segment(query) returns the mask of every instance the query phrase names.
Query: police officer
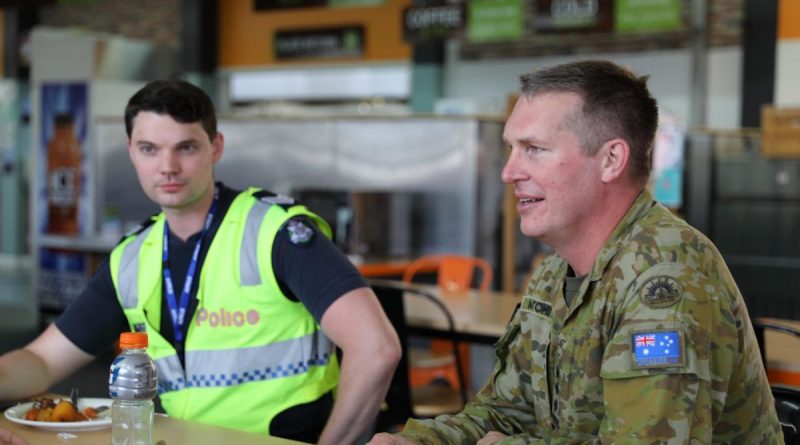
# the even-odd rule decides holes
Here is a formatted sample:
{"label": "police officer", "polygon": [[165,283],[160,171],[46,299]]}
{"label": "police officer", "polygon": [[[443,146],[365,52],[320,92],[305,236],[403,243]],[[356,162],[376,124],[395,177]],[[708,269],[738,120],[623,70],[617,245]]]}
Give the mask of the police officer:
{"label": "police officer", "polygon": [[654,200],[646,188],[658,115],[656,102],[646,88],[646,80],[607,61],[579,61],[536,71],[521,77],[522,94],[506,124],[504,137],[511,149],[501,179],[513,185],[523,233],[547,243],[555,251],[536,269],[519,307],[496,348],[497,363],[487,383],[461,413],[429,420],[410,420],[400,435],[377,434],[370,444],[498,444],[593,443],[633,444],[656,443],[783,444],[782,435],[751,323],[741,296],[721,256],[710,240]]}
{"label": "police officer", "polygon": [[[160,401],[170,416],[304,441],[338,445],[352,443],[371,426],[400,355],[399,340],[370,288],[348,260],[332,245],[328,225],[312,212],[288,198],[257,189],[234,190],[214,180],[213,165],[221,158],[224,148],[223,135],[217,131],[214,106],[205,92],[183,80],[151,81],[131,98],[124,112],[129,154],[144,192],[163,210],[123,239],[92,278],[87,288],[56,322],[29,345],[0,357],[0,400],[38,395],[109,348],[122,331],[146,331],[151,339],[148,351],[157,363]],[[341,372],[334,345],[342,350]]]}

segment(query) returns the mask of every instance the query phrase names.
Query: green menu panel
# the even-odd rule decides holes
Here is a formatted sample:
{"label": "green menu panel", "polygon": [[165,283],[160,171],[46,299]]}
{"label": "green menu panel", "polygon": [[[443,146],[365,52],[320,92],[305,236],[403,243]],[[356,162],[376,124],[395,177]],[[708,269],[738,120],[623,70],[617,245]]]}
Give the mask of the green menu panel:
{"label": "green menu panel", "polygon": [[614,27],[616,32],[620,33],[673,31],[681,29],[682,21],[682,0],[616,0],[615,7]]}
{"label": "green menu panel", "polygon": [[473,0],[468,3],[468,15],[467,38],[473,42],[481,42],[511,40],[515,40],[521,37],[523,33],[523,5],[521,0]]}

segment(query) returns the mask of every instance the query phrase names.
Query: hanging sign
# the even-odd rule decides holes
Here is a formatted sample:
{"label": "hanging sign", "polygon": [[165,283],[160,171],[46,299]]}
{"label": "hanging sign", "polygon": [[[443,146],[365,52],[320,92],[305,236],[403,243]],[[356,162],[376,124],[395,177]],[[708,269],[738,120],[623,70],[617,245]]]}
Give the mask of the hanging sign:
{"label": "hanging sign", "polygon": [[682,0],[615,0],[614,30],[619,33],[642,32],[659,32],[680,30],[682,25]]}
{"label": "hanging sign", "polygon": [[299,8],[319,7],[323,7],[327,5],[326,0],[255,0],[254,6],[255,11],[264,11]]}
{"label": "hanging sign", "polygon": [[384,5],[386,0],[255,0],[254,7],[254,11],[264,11],[290,9],[317,7],[328,7],[332,8],[347,7],[368,7]]}
{"label": "hanging sign", "polygon": [[413,7],[405,9],[403,17],[404,37],[406,41],[418,41],[444,39],[460,37],[463,33],[466,21],[465,8],[463,3],[432,6]]}
{"label": "hanging sign", "polygon": [[536,0],[536,32],[589,31],[611,31],[613,16],[613,0]]}
{"label": "hanging sign", "polygon": [[361,57],[364,52],[364,32],[362,26],[348,26],[337,28],[311,29],[284,31],[276,32],[274,38],[274,55],[276,60],[280,60],[304,58],[335,58],[342,57],[346,58]]}
{"label": "hanging sign", "polygon": [[523,35],[524,25],[523,21],[524,15],[522,0],[471,0],[468,5],[468,14],[467,37],[472,42],[506,41],[519,39]]}

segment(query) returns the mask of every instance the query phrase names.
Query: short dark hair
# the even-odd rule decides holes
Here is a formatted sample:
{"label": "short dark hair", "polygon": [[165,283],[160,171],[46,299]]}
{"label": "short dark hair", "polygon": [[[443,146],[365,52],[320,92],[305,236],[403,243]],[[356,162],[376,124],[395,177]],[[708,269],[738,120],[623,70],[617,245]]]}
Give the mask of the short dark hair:
{"label": "short dark hair", "polygon": [[152,81],[148,83],[131,97],[125,109],[125,123],[127,135],[130,139],[133,127],[133,121],[139,112],[151,112],[168,115],[178,122],[187,124],[199,122],[212,141],[217,135],[217,125],[215,108],[209,96],[201,89],[185,80],[178,79]]}
{"label": "short dark hair", "polygon": [[591,156],[606,142],[618,137],[627,141],[631,149],[630,173],[633,179],[647,180],[651,170],[651,156],[658,123],[658,109],[656,101],[646,87],[648,76],[638,77],[627,69],[608,61],[600,60],[583,60],[545,68],[520,76],[522,94],[526,97],[532,97],[543,93],[566,92],[576,93],[582,98],[583,104],[580,112],[568,118],[565,124],[579,137],[583,151]]}

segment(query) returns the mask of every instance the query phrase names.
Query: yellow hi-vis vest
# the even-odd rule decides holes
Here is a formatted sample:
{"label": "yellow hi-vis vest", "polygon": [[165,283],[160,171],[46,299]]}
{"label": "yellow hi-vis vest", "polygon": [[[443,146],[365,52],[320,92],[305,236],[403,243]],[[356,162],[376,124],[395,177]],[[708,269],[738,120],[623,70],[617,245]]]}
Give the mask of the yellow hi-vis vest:
{"label": "yellow hi-vis vest", "polygon": [[181,365],[175,348],[159,334],[162,303],[162,248],[164,224],[163,212],[145,230],[122,241],[111,253],[110,268],[117,295],[132,331],[147,331],[149,341],[148,352],[157,365],[158,391],[162,403],[169,416],[266,434],[275,415],[292,406],[314,401],[338,385],[339,371],[334,346],[302,303],[289,300],[280,290],[272,269],[271,254],[275,234],[286,220],[297,215],[305,215],[315,220],[323,232],[330,238],[330,228],[323,220],[300,205],[286,209],[280,205],[288,202],[285,197],[255,198],[256,189],[249,189],[235,197],[210,245],[200,273],[197,293],[198,307],[189,325],[185,346],[185,370]]}

